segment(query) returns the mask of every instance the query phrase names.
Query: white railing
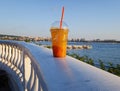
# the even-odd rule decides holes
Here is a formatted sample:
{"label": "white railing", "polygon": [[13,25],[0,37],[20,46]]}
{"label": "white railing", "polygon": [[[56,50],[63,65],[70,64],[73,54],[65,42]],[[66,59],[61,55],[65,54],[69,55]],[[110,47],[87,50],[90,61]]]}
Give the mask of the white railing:
{"label": "white railing", "polygon": [[[8,73],[12,75],[12,78],[16,81],[16,85],[17,83],[19,87],[18,87],[20,91],[40,91],[42,90],[47,91],[47,89],[44,84],[43,80],[41,80],[42,77],[41,76],[39,66],[36,61],[29,52],[29,50],[23,46],[17,43],[18,42],[8,41],[0,41],[0,59],[1,57],[0,62],[2,63],[1,65],[1,69],[5,69]],[[9,70],[10,68],[11,70],[11,71]],[[14,74],[15,72],[15,76]],[[41,83],[42,81],[42,85]],[[7,68],[9,69],[6,69]]]}
{"label": "white railing", "polygon": [[68,56],[65,58],[54,58],[52,55],[52,51],[49,49],[32,44],[29,44],[24,42],[6,41],[0,41],[0,68],[6,70],[12,79],[14,79],[14,80],[17,85],[19,90],[14,90],[17,91],[120,91],[120,77],[114,75],[97,68],[92,66],[73,58]]}

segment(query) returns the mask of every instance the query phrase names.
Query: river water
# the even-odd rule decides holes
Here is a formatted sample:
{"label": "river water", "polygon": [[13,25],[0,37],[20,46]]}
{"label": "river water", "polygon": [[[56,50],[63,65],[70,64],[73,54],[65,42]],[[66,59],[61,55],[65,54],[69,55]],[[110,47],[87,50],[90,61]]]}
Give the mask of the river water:
{"label": "river water", "polygon": [[[90,45],[93,47],[90,49],[75,49],[67,50],[68,53],[76,53],[80,55],[81,56],[87,56],[93,59],[95,63],[98,63],[99,58],[101,60],[106,64],[109,62],[111,62],[115,64],[120,64],[120,43],[102,43],[98,42],[100,43],[92,42],[69,42],[68,45]],[[52,43],[50,42],[39,42],[40,44],[47,45],[45,44],[49,45]]]}

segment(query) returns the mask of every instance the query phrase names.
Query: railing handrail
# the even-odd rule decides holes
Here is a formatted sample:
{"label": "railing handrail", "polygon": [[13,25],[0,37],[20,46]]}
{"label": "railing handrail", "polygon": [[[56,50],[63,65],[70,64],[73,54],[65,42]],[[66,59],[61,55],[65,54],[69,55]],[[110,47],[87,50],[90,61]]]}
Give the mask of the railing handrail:
{"label": "railing handrail", "polygon": [[[119,91],[120,89],[120,84],[119,86],[120,81],[120,77],[114,75],[97,68],[85,63],[73,58],[68,56],[65,58],[54,58],[52,55],[52,50],[42,47],[33,44],[29,44],[24,42],[6,41],[0,41],[0,45],[2,44],[3,46],[7,45],[11,46],[16,50],[14,50],[16,55],[20,56],[18,51],[15,51],[20,48],[22,50],[23,54],[23,61],[24,69],[23,78],[24,88],[28,91],[81,91]],[[6,64],[5,59],[5,57],[11,56],[7,52],[5,56],[4,54],[4,51],[9,51],[10,54],[11,50],[13,51],[13,49],[8,50],[8,48],[2,47],[3,54],[1,55],[3,60],[2,62]],[[12,55],[10,62],[16,63],[14,55],[13,57]],[[29,72],[30,72],[30,74],[27,79],[26,74],[27,76]],[[29,71],[29,68],[33,68],[30,71]],[[31,81],[34,79],[36,81]],[[20,58],[16,59],[19,60],[20,60]],[[14,47],[15,45],[16,47],[15,49]],[[22,68],[21,66],[18,68]],[[38,83],[35,85],[33,84]],[[28,67],[28,69],[25,68]]]}

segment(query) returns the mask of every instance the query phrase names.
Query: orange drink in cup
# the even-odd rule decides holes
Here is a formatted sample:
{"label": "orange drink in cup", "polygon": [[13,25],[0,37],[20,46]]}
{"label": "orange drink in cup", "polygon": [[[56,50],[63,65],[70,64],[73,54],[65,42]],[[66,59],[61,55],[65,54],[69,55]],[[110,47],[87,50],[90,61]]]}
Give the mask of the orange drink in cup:
{"label": "orange drink in cup", "polygon": [[52,42],[53,56],[56,57],[65,57],[66,55],[66,51],[68,36],[68,29],[66,28],[62,28],[62,29],[55,27],[57,28],[53,27],[49,30],[51,31],[52,41]]}
{"label": "orange drink in cup", "polygon": [[64,6],[62,9],[62,14],[60,23],[59,21],[53,23],[51,29],[50,28],[52,39],[51,37],[52,41],[52,45],[53,55],[55,57],[65,57],[66,55],[67,42],[68,38],[68,29],[67,24],[66,24],[61,20],[63,20],[64,12]]}

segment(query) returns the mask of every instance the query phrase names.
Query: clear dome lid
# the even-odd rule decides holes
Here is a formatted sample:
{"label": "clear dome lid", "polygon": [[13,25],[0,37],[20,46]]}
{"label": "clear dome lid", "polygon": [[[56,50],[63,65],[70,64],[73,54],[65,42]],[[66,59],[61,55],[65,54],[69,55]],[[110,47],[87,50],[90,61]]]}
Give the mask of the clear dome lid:
{"label": "clear dome lid", "polygon": [[[51,28],[60,28],[60,21],[54,21],[56,22],[52,23]],[[63,20],[62,25],[62,29],[68,29],[68,26]]]}

